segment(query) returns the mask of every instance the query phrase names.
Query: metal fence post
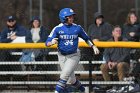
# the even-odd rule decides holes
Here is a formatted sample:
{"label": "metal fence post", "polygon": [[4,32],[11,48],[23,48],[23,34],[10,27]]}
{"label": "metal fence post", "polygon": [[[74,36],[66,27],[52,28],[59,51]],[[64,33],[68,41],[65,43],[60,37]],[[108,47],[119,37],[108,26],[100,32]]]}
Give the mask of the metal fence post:
{"label": "metal fence post", "polygon": [[92,62],[93,61],[89,60],[89,93],[93,92],[92,91]]}

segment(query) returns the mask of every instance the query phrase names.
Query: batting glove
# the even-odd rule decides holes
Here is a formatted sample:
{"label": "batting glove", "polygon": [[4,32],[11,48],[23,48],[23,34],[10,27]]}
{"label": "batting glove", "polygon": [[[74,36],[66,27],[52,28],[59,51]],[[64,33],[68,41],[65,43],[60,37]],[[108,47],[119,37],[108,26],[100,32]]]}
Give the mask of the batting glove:
{"label": "batting glove", "polygon": [[53,44],[51,45],[56,44],[58,43],[58,38],[54,38],[55,39],[52,39],[51,43]]}
{"label": "batting glove", "polygon": [[99,49],[95,46],[93,44],[92,49],[93,47],[94,52],[96,55],[100,53]]}

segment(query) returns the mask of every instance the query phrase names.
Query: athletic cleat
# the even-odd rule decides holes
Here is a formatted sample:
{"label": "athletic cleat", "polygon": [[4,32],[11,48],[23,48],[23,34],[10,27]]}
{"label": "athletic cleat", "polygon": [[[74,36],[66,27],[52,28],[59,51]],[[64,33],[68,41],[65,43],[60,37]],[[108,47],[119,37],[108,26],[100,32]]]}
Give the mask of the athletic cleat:
{"label": "athletic cleat", "polygon": [[116,93],[116,92],[118,88],[119,87],[114,86],[114,87],[106,91],[106,93]]}
{"label": "athletic cleat", "polygon": [[56,91],[54,92],[57,93],[68,93],[70,92],[62,91],[60,92]]}
{"label": "athletic cleat", "polygon": [[55,93],[60,93],[57,91],[55,91]]}
{"label": "athletic cleat", "polygon": [[120,87],[116,92],[117,93],[127,93],[128,86],[122,86],[124,87]]}
{"label": "athletic cleat", "polygon": [[140,88],[139,84],[136,84],[132,86],[129,86],[129,91],[132,92],[140,92]]}

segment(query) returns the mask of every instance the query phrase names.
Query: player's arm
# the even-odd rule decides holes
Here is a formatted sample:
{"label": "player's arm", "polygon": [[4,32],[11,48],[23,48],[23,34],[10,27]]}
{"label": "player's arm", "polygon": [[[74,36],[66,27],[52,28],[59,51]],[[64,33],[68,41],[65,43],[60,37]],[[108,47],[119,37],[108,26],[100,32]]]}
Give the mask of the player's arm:
{"label": "player's arm", "polygon": [[56,28],[54,28],[48,37],[45,44],[47,45],[45,46],[51,46],[57,43],[58,39],[57,37],[57,33],[56,30],[57,32]]}
{"label": "player's arm", "polygon": [[89,46],[93,48],[95,54],[99,54],[100,51],[99,50],[94,44],[92,41],[93,40],[88,39],[86,42]]}
{"label": "player's arm", "polygon": [[87,44],[91,47],[93,48],[95,54],[99,54],[99,50],[98,49],[92,41],[85,32],[81,26],[80,29],[80,35],[79,36],[83,39],[84,39]]}

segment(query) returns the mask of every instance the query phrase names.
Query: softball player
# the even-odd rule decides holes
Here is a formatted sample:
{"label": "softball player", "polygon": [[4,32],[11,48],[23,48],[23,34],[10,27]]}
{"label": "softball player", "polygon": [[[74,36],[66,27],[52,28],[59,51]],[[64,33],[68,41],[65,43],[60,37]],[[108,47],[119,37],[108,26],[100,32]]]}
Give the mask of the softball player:
{"label": "softball player", "polygon": [[80,90],[80,92],[84,93],[85,92],[85,88],[81,85],[80,81],[76,80],[75,76],[74,71],[77,67],[80,59],[80,52],[78,48],[78,37],[80,37],[85,40],[88,45],[94,49],[95,54],[99,54],[99,51],[97,47],[95,46],[94,45],[81,26],[73,23],[74,19],[75,12],[70,8],[65,8],[61,10],[59,14],[59,18],[61,22],[58,26],[54,27],[54,28],[50,34],[46,42],[46,46],[50,46],[56,43],[58,43],[58,57],[62,71],[60,77],[60,81],[59,79],[57,86],[56,84],[56,88],[55,93],[63,93],[65,89],[66,84],[67,82],[71,84],[76,87],[76,88]]}

